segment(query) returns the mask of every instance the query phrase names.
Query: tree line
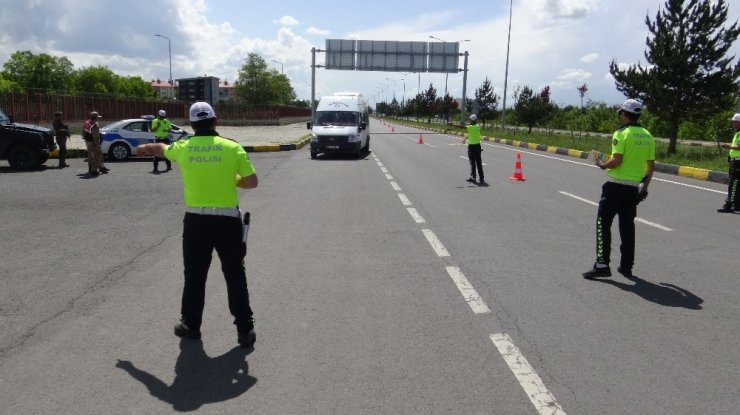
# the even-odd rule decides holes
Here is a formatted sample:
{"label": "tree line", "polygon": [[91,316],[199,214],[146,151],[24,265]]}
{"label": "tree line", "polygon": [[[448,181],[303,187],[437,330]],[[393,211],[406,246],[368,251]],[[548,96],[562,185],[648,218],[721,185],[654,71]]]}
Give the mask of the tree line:
{"label": "tree line", "polygon": [[[740,33],[738,22],[727,25],[728,8],[726,0],[667,0],[654,18],[646,15],[645,22],[649,33],[646,40],[645,65],[639,64],[623,67],[613,59],[608,69],[615,80],[616,88],[626,96],[643,102],[647,110],[639,121],[655,135],[670,138],[668,153],[676,153],[676,139],[726,139],[732,135],[727,121],[738,103],[738,80],[740,76],[740,60],[727,54]],[[504,124],[515,123],[529,127],[544,126],[548,128],[607,133],[615,129],[615,106],[608,106],[603,102],[588,101],[587,105],[560,107],[552,102],[549,85],[537,92],[529,86],[523,86],[514,90],[514,109],[505,115]],[[437,117],[447,119],[458,110],[450,96],[438,98],[431,83],[428,90],[405,103],[379,103],[377,111],[395,115]],[[465,103],[467,112],[476,112],[483,122],[492,122],[501,115],[497,108],[499,99],[487,78],[475,92],[475,97]],[[576,88],[582,102],[589,87],[586,83]]]}
{"label": "tree line", "polygon": [[[157,90],[139,76],[121,76],[116,74],[106,66],[89,66],[77,69],[67,57],[58,57],[45,53],[35,54],[30,51],[17,51],[12,53],[0,72],[0,92],[11,92],[30,91],[73,95],[78,94],[100,94],[119,97],[149,99],[159,98]],[[239,71],[237,80],[234,84],[237,101],[250,105],[260,106],[271,105],[290,105],[308,107],[309,102],[296,100],[296,95],[287,76],[269,69],[264,59],[256,53],[250,53]]]}

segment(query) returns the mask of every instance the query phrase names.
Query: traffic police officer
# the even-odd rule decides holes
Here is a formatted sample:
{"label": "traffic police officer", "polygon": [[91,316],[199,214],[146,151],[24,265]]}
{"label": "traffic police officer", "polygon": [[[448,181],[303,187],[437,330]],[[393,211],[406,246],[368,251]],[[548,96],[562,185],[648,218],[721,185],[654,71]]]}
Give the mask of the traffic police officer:
{"label": "traffic police officer", "polygon": [[180,140],[167,146],[162,143],[145,144],[137,147],[137,155],[141,156],[149,154],[170,159],[178,163],[182,175],[186,208],[183,233],[184,281],[181,309],[181,322],[175,326],[174,333],[180,338],[200,339],[206,280],[214,248],[220,259],[227,287],[229,307],[237,329],[238,343],[245,347],[251,346],[255,341],[253,313],[250,304],[244,265],[246,250],[245,234],[238,205],[237,187],[247,189],[257,188],[258,180],[248,156],[241,145],[229,139],[220,137],[215,130],[217,116],[209,103],[197,102],[190,107],[189,119],[196,135],[186,140]]}
{"label": "traffic police officer", "polygon": [[477,184],[485,186],[487,184],[484,179],[483,168],[481,154],[482,150],[481,145],[481,129],[479,124],[477,124],[477,116],[473,114],[469,116],[470,123],[466,126],[467,132],[466,137],[462,139],[463,143],[467,140],[468,144],[468,157],[470,164],[470,178],[466,180],[472,183],[476,183],[476,169],[480,180]]}
{"label": "traffic police officer", "polygon": [[[166,118],[166,112],[163,110],[159,110],[158,117],[152,120],[151,125],[151,129],[154,134],[156,144],[159,143],[169,144],[169,135],[172,129],[171,122]],[[153,163],[153,172],[158,172],[159,157],[155,156]],[[171,171],[171,161],[166,158],[164,160],[166,164],[166,171]]]}
{"label": "traffic police officer", "polygon": [[729,175],[728,194],[725,202],[722,208],[718,209],[718,212],[727,213],[740,210],[740,205],[738,202],[738,187],[740,180],[740,113],[736,113],[730,120],[735,133],[731,144],[725,147],[730,149],[728,157],[729,167]]}
{"label": "traffic police officer", "polygon": [[633,99],[627,99],[617,111],[623,126],[613,134],[612,155],[606,163],[598,159],[594,163],[603,170],[608,170],[608,179],[602,188],[602,193],[598,208],[596,228],[596,261],[592,269],[582,274],[586,278],[607,277],[611,276],[610,263],[611,237],[611,225],[615,216],[619,214],[619,222],[621,261],[617,271],[627,277],[632,277],[632,268],[634,263],[635,237],[634,220],[636,216],[636,207],[647,195],[647,191],[654,171],[655,157],[655,140],[649,132],[637,123],[643,105]]}

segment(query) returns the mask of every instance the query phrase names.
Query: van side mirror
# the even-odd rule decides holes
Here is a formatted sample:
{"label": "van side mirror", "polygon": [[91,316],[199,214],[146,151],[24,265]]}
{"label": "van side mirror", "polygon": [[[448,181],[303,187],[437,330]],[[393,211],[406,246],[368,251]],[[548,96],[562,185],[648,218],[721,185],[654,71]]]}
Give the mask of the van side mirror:
{"label": "van side mirror", "polygon": [[306,123],[307,129],[311,129],[312,128],[312,124],[310,121]]}
{"label": "van side mirror", "polygon": [[10,124],[14,124],[15,123],[15,119],[13,115],[9,115],[8,117],[9,121]]}
{"label": "van side mirror", "polygon": [[362,123],[361,121],[360,128],[361,130],[365,130],[367,127],[367,123],[363,121]]}

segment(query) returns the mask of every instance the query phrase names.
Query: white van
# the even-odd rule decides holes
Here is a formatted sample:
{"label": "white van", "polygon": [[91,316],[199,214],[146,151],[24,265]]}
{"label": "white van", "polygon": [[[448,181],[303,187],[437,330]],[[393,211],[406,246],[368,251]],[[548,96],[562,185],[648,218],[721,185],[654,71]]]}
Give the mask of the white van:
{"label": "white van", "polygon": [[316,158],[319,153],[349,153],[360,157],[370,152],[369,116],[367,103],[361,94],[353,92],[338,92],[333,95],[321,97],[315,112],[315,118],[306,125],[311,130],[310,149],[311,158]]}

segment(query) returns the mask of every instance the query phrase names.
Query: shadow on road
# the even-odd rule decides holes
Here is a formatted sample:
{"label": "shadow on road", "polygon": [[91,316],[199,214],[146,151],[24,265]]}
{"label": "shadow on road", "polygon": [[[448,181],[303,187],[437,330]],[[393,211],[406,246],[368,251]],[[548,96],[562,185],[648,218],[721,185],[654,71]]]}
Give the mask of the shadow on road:
{"label": "shadow on road", "polygon": [[180,352],[175,367],[175,378],[170,386],[166,384],[155,376],[134,366],[132,362],[120,359],[115,366],[126,371],[130,375],[147,387],[151,395],[172,405],[173,409],[179,412],[195,411],[205,404],[225,401],[240,396],[256,383],[257,379],[248,374],[248,364],[245,357],[254,349],[237,347],[220,356],[214,358],[207,356],[204,350],[202,341],[186,340],[182,339],[180,343]]}
{"label": "shadow on road", "polygon": [[704,300],[687,290],[668,283],[655,284],[644,280],[636,276],[633,276],[629,279],[635,283],[633,285],[620,282],[610,279],[593,279],[590,281],[596,281],[614,286],[628,292],[634,293],[646,300],[663,306],[672,307],[680,307],[693,310],[701,310]]}

